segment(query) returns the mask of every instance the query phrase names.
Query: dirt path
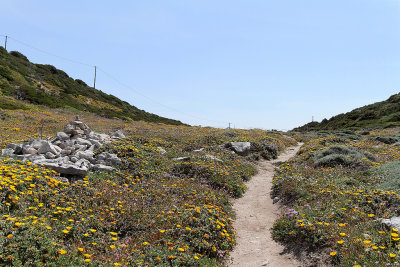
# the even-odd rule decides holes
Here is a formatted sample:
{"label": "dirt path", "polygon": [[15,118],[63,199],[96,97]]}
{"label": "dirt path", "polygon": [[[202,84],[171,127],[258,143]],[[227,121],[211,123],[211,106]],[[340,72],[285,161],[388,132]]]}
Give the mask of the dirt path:
{"label": "dirt path", "polygon": [[275,162],[288,160],[295,155],[302,144],[298,144],[296,147],[292,147],[288,149],[275,160],[271,161],[262,161],[259,165],[259,173],[255,176],[246,184],[247,190],[243,197],[234,201],[233,207],[236,212],[237,217],[234,225],[237,235],[237,245],[231,254],[230,266],[276,266],[280,267],[301,266],[301,264],[296,261],[292,255],[282,253],[285,248],[272,240],[270,230],[274,221],[280,213],[277,205],[273,205],[273,201],[270,197],[270,192],[275,168],[273,164]]}

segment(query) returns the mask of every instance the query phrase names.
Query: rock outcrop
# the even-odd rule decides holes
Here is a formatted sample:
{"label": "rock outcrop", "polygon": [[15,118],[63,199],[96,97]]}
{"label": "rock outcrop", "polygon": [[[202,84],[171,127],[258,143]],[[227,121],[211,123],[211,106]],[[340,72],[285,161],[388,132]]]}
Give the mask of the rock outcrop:
{"label": "rock outcrop", "polygon": [[117,165],[122,163],[116,154],[112,154],[104,152],[96,156],[94,151],[103,145],[111,142],[116,139],[125,138],[124,134],[119,130],[110,135],[97,133],[93,131],[77,117],[76,119],[65,126],[63,132],[58,132],[54,138],[50,140],[45,140],[35,139],[23,144],[17,144],[13,143],[9,144],[2,151],[2,155],[12,157],[24,161],[28,160],[35,164],[41,165],[54,170],[64,175],[81,177],[87,175],[89,170],[114,171],[115,169],[108,165]]}

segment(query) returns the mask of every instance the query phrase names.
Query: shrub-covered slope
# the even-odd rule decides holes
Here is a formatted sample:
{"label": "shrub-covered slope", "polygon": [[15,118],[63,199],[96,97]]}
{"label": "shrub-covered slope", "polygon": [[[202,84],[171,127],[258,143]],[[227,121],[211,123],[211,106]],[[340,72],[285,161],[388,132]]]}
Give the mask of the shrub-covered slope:
{"label": "shrub-covered slope", "polygon": [[311,122],[300,127],[295,128],[294,131],[307,131],[326,130],[349,129],[357,129],[366,128],[383,127],[385,128],[399,126],[400,124],[400,93],[391,96],[390,98],[384,101],[378,102],[358,108],[346,113],[337,115],[329,119],[325,119],[320,122]]}
{"label": "shrub-covered slope", "polygon": [[400,216],[400,184],[399,180],[400,168],[400,143],[386,143],[391,139],[396,139],[400,129],[386,129],[371,132],[362,136],[327,133],[319,132],[313,136],[309,134],[295,137],[305,142],[297,156],[289,161],[281,164],[273,180],[273,196],[278,198],[282,206],[283,213],[273,226],[273,238],[293,249],[303,259],[302,266],[399,266],[400,260],[400,226],[386,223],[382,220]]}
{"label": "shrub-covered slope", "polygon": [[[122,129],[127,138],[104,146],[95,152],[107,151],[118,154],[123,163],[116,167],[118,171],[110,173],[91,173],[81,181],[67,183],[61,182],[57,174],[43,167],[11,159],[0,159],[0,266],[199,266],[226,266],[226,260],[235,243],[235,234],[232,225],[233,214],[230,197],[240,197],[246,189],[244,182],[257,171],[245,156],[239,156],[220,146],[233,141],[248,141],[257,145],[251,154],[266,157],[266,147],[277,153],[297,142],[279,132],[256,130],[221,129],[167,125],[143,122],[127,122],[99,117],[91,113],[82,112],[79,118],[97,132],[107,132],[114,129]],[[0,150],[11,142],[20,142],[39,137],[41,132],[44,138],[50,138],[75,116],[71,111],[43,109],[34,112],[23,110],[0,110]],[[173,160],[184,156],[186,160]],[[162,153],[158,147],[165,149],[166,153]]]}
{"label": "shrub-covered slope", "polygon": [[71,78],[63,71],[58,69],[51,65],[33,64],[25,56],[18,52],[14,51],[8,53],[4,48],[0,47],[0,109],[30,109],[24,102],[56,108],[63,108],[72,110],[85,111],[91,112],[107,118],[117,118],[127,120],[140,120],[177,125],[183,124],[179,121],[170,119],[143,111],[116,97],[95,89],[89,86],[81,80]]}

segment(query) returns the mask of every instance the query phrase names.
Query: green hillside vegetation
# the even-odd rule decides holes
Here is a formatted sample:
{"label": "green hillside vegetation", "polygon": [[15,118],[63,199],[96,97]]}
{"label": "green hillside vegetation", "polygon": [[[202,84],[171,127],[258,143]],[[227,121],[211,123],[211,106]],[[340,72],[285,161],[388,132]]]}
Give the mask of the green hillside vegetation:
{"label": "green hillside vegetation", "polygon": [[0,47],[0,109],[30,109],[32,106],[28,104],[43,105],[52,108],[61,108],[73,111],[85,111],[94,113],[104,117],[122,119],[128,121],[137,120],[177,125],[183,124],[179,121],[158,116],[141,110],[118,98],[91,87],[81,80],[71,78],[63,71],[58,69],[51,65],[34,64],[29,61],[25,55],[15,51],[8,53],[4,48]]}
{"label": "green hillside vegetation", "polygon": [[311,122],[300,127],[293,129],[295,131],[309,131],[328,130],[351,129],[370,129],[378,127],[387,128],[400,126],[400,93],[391,96],[390,98],[384,101],[378,102],[358,108],[346,113],[337,115],[329,119],[325,119],[320,122]]}

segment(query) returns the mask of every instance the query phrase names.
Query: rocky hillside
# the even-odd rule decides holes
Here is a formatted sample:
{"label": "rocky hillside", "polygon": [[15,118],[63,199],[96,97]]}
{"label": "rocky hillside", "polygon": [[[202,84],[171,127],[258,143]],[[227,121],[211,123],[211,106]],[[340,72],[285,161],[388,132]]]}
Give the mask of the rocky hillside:
{"label": "rocky hillside", "polygon": [[42,105],[53,108],[59,108],[68,109],[74,111],[85,111],[97,114],[104,117],[111,118],[117,118],[125,120],[139,120],[177,125],[182,125],[180,121],[170,119],[151,114],[113,96],[91,87],[81,80],[71,78],[63,71],[58,69],[51,65],[34,64],[29,61],[25,55],[15,51],[8,53],[4,48],[0,47],[0,109],[29,109],[32,107],[28,104]]}
{"label": "rocky hillside", "polygon": [[300,127],[293,129],[295,131],[304,131],[327,130],[350,129],[372,128],[379,127],[387,128],[390,127],[395,127],[400,125],[400,93],[391,96],[390,98],[384,101],[378,102],[358,108],[346,113],[337,115],[329,119],[325,119],[320,122],[312,122]]}

